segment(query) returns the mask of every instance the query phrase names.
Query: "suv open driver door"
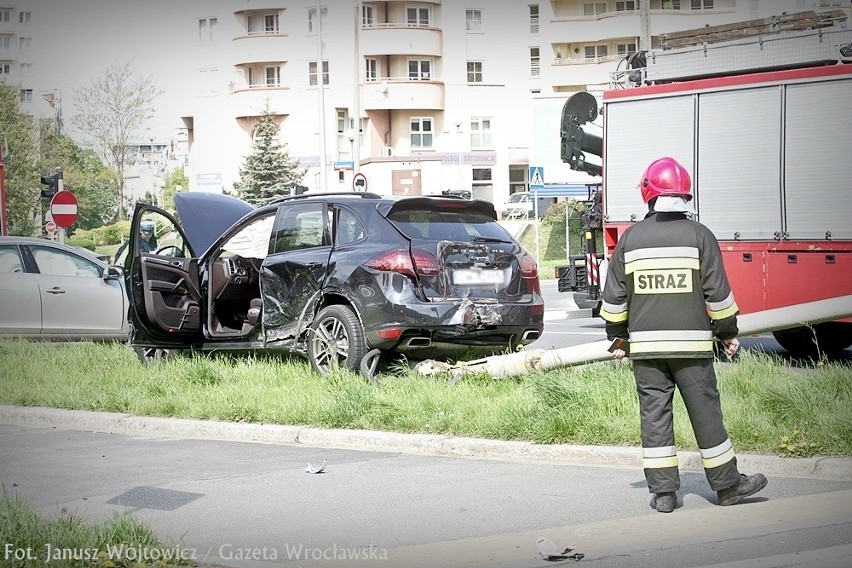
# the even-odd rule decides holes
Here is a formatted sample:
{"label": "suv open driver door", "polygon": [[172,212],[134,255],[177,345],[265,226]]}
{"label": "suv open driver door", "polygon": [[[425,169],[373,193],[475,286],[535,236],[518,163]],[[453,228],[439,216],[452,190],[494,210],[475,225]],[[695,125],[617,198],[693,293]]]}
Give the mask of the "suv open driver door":
{"label": "suv open driver door", "polygon": [[[201,342],[201,293],[199,285],[198,261],[190,244],[176,220],[163,210],[146,204],[137,204],[132,220],[129,253],[125,262],[125,277],[129,300],[129,319],[132,325],[131,344],[135,347],[184,348]],[[153,235],[147,235],[143,229],[153,229]]]}

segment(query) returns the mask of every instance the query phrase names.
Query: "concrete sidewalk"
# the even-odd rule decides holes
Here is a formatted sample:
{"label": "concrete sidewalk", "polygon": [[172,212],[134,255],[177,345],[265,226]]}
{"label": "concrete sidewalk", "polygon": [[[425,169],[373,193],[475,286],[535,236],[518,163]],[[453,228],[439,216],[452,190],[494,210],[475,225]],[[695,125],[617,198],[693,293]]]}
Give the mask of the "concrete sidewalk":
{"label": "concrete sidewalk", "polygon": [[[138,416],[114,413],[0,405],[0,424],[136,435],[293,445],[371,451],[508,460],[540,460],[582,465],[621,466],[642,469],[641,452],[635,447],[590,446],[561,444],[545,445],[526,442],[479,439],[432,434],[408,434],[389,432],[315,428],[299,426],[256,424]],[[837,457],[784,458],[776,456],[740,453],[737,457],[740,470],[750,472],[760,471],[768,476],[776,476],[847,481],[852,479],[852,459]],[[682,471],[702,471],[700,454],[681,450],[678,455]]]}

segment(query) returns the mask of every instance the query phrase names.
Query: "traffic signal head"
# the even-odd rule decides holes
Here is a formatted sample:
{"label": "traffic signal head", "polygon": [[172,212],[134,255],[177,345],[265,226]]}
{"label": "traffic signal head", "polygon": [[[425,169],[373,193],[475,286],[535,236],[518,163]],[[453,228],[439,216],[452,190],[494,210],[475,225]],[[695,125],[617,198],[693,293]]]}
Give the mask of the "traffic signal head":
{"label": "traffic signal head", "polygon": [[52,198],[58,191],[58,178],[55,176],[42,176],[40,180],[46,187],[41,190],[41,197],[46,198]]}

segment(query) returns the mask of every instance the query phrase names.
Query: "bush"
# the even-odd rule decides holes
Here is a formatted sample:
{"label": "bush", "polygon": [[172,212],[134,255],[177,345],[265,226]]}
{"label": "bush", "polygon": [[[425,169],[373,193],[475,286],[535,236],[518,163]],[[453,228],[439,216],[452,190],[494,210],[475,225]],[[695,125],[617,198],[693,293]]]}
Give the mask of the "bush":
{"label": "bush", "polygon": [[89,235],[81,235],[78,233],[91,232],[89,231],[78,231],[75,235],[70,237],[66,240],[66,244],[71,246],[83,248],[94,252],[96,249],[95,243]]}

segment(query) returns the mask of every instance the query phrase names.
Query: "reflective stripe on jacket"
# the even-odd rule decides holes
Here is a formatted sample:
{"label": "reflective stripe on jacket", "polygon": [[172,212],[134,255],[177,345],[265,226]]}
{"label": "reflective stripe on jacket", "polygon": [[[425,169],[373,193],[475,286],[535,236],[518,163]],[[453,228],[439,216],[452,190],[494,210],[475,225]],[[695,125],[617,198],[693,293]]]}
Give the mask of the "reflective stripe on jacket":
{"label": "reflective stripe on jacket", "polygon": [[652,212],[642,221],[632,226],[622,235],[611,258],[602,297],[600,315],[607,323],[608,338],[630,338],[630,358],[713,357],[713,338],[728,339],[737,336],[736,317],[738,309],[725,272],[718,242],[709,229],[679,213]]}

